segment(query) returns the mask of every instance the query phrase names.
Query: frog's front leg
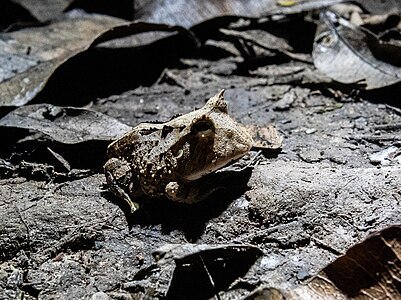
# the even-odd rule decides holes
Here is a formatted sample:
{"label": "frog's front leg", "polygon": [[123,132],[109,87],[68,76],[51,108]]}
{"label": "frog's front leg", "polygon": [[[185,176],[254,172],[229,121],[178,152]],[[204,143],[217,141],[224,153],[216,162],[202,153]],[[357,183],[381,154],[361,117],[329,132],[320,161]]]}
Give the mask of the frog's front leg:
{"label": "frog's front leg", "polygon": [[165,188],[165,195],[170,199],[178,202],[185,203],[189,204],[201,201],[205,199],[210,196],[213,192],[223,187],[218,186],[214,180],[210,180],[210,178],[205,177],[198,180],[191,182],[181,182],[173,181],[168,183]]}
{"label": "frog's front leg", "polygon": [[116,158],[111,158],[105,163],[104,167],[107,183],[114,194],[126,201],[129,205],[131,209],[131,214],[139,208],[139,204],[132,200],[130,196],[130,188],[133,184],[133,179],[136,180],[136,178],[133,178],[132,172],[130,167],[128,163],[124,160]]}

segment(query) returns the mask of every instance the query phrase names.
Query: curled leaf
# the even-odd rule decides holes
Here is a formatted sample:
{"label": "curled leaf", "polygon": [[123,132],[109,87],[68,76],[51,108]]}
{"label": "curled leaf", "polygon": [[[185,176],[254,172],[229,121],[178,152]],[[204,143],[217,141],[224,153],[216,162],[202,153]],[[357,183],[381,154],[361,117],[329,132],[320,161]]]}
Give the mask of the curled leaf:
{"label": "curled leaf", "polygon": [[329,11],[321,13],[322,26],[319,33],[315,39],[313,53],[313,57],[314,63],[317,69],[326,75],[341,83],[364,83],[367,89],[376,89],[396,83],[401,80],[401,68],[398,67],[378,58],[375,52],[381,48],[380,42],[376,36],[365,29],[357,26]]}
{"label": "curled leaf", "polygon": [[120,136],[128,131],[130,127],[116,120],[101,113],[80,108],[64,107],[58,107],[47,104],[38,104],[36,105],[28,105],[15,109],[0,120],[0,126],[26,129],[39,131],[49,136],[54,140],[66,144],[74,144],[87,141],[96,140],[111,140]]}
{"label": "curled leaf", "polygon": [[228,288],[233,281],[246,274],[249,269],[263,253],[260,249],[254,246],[242,245],[199,245],[189,244],[167,244],[158,249],[153,253],[161,270],[162,277],[158,275],[159,285],[165,285],[167,299],[208,299],[217,292]]}

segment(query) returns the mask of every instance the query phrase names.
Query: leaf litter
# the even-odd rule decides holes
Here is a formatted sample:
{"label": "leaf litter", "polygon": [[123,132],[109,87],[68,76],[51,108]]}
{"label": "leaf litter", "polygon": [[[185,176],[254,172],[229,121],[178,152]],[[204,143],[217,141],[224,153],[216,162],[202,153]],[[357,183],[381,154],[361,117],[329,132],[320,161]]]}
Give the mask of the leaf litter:
{"label": "leaf litter", "polygon": [[130,127],[113,118],[111,118],[98,112],[81,108],[67,107],[58,107],[47,104],[36,104],[34,105],[28,105],[15,109],[0,120],[0,126],[7,127],[13,127],[38,131],[50,136],[55,141],[66,144],[72,144],[95,140],[102,140],[111,141],[122,135],[128,131]]}
{"label": "leaf litter", "polygon": [[[315,66],[323,73],[337,81],[343,83],[361,83],[366,85],[366,89],[376,89],[396,83],[401,80],[401,71],[399,67],[389,63],[380,58],[377,54],[386,55],[383,51],[384,47],[376,36],[362,27],[358,27],[329,11],[321,13],[322,28],[316,37],[314,46],[313,57]],[[387,61],[391,59],[388,56]]]}
{"label": "leaf litter", "polygon": [[90,46],[92,40],[105,30],[122,23],[119,19],[103,16],[87,16],[83,18],[70,16],[46,26],[34,28],[27,28],[17,31],[9,33],[2,33],[0,37],[1,48],[0,57],[2,67],[0,75],[0,106],[20,106],[25,104],[35,97],[58,66],[65,62],[69,58],[86,49]]}
{"label": "leaf litter", "polygon": [[[135,49],[134,61],[148,62],[149,71],[162,76],[149,87],[137,87],[141,81],[133,80],[131,91],[101,99],[87,98],[85,108],[60,105],[62,99],[53,98],[54,105],[40,102],[47,98],[36,97],[37,91],[25,98],[18,99],[10,92],[1,95],[7,109],[2,113],[0,134],[5,142],[1,152],[0,206],[4,208],[0,224],[1,290],[3,298],[38,297],[45,299],[68,292],[76,298],[105,297],[113,298],[130,297],[168,298],[181,297],[253,299],[259,296],[269,299],[313,297],[319,299],[391,295],[396,298],[400,293],[397,287],[399,228],[391,225],[399,223],[399,201],[398,127],[389,125],[401,123],[397,108],[366,101],[354,91],[363,90],[358,76],[343,84],[323,68],[319,74],[310,61],[315,23],[322,24],[318,17],[321,8],[340,1],[313,1],[287,4],[270,12],[252,1],[247,6],[229,6],[223,13],[238,14],[222,22],[205,15],[197,4],[189,3],[196,18],[188,19],[176,13],[184,5],[171,6],[172,19],[162,15],[160,2],[153,11],[143,2],[141,19],[147,22],[158,16],[165,24],[135,24],[113,25],[91,36],[79,47],[60,60],[58,66],[69,66],[72,73],[81,71],[70,59],[80,53],[91,57],[97,51],[108,51],[104,63],[122,50]],[[104,162],[105,143],[142,121],[167,120],[175,114],[188,112],[221,88],[225,88],[232,115],[264,141],[258,147],[265,151],[250,154],[236,164],[248,167],[234,179],[227,178],[224,189],[203,203],[191,206],[146,199],[141,211],[134,216],[107,192],[100,169]],[[369,45],[375,60],[385,59],[373,51],[395,53],[383,63],[396,66],[397,38],[381,43],[385,33],[369,30],[380,30],[372,20],[355,25],[348,22],[345,15],[334,18],[351,33],[345,37],[360,44],[350,52],[372,66],[370,53],[362,50]],[[367,88],[380,89],[398,81],[379,78],[366,71]],[[56,65],[40,63],[44,70],[37,85],[46,90]],[[12,57],[11,63],[22,75],[36,65],[31,66],[24,61],[31,53]],[[162,68],[152,69],[161,49],[176,52]],[[282,31],[285,22],[299,28],[303,36],[296,31]],[[11,75],[10,69],[0,69],[19,85],[21,80]],[[54,87],[63,82],[64,72],[59,72]],[[392,128],[391,139],[379,132],[388,130]],[[348,277],[361,279],[350,287]],[[337,34],[342,34],[336,23],[332,30]],[[370,232],[378,232],[358,245]],[[135,34],[148,31],[143,40]],[[152,32],[156,31],[168,32],[167,37]],[[306,37],[310,45],[300,44]],[[373,43],[366,43],[366,37],[372,38]],[[281,42],[270,46],[270,40]],[[187,250],[177,256],[176,250]],[[214,12],[221,17],[220,7]],[[60,170],[65,174],[60,183]],[[92,282],[84,287],[79,282]],[[112,40],[124,37],[117,44]],[[33,100],[38,104],[25,105]],[[150,253],[158,253],[156,260]],[[347,17],[360,13],[356,10]],[[372,164],[383,164],[379,169]],[[283,14],[275,17],[272,12]]]}

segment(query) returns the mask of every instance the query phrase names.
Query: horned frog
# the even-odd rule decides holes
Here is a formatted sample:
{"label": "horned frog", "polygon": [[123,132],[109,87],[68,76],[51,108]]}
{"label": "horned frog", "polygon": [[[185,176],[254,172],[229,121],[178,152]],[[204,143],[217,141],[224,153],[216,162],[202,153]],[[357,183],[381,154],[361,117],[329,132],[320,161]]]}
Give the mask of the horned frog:
{"label": "horned frog", "polygon": [[135,198],[145,194],[149,196],[166,197],[172,200],[187,203],[193,203],[204,199],[210,194],[210,190],[205,190],[205,185],[202,184],[204,176],[221,168],[230,162],[243,156],[250,150],[253,144],[252,138],[248,132],[228,115],[227,107],[223,90],[208,100],[204,107],[173,119],[165,123],[142,123],[135,127],[129,132],[109,145],[107,151],[109,159],[104,166],[105,173],[107,182],[111,191],[129,203],[132,212],[138,208]]}

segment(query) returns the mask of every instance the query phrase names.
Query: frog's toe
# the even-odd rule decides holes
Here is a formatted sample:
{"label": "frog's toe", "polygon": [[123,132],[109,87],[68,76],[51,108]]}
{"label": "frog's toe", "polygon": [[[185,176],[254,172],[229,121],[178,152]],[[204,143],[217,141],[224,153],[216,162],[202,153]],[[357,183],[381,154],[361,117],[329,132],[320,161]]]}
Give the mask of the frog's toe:
{"label": "frog's toe", "polygon": [[131,199],[131,198],[126,191],[121,188],[121,187],[115,185],[110,188],[113,193],[125,201],[130,207],[131,213],[135,212],[138,208],[139,210],[139,204]]}
{"label": "frog's toe", "polygon": [[169,199],[175,200],[177,199],[180,188],[179,184],[176,182],[170,182],[166,185],[165,189],[165,193]]}

